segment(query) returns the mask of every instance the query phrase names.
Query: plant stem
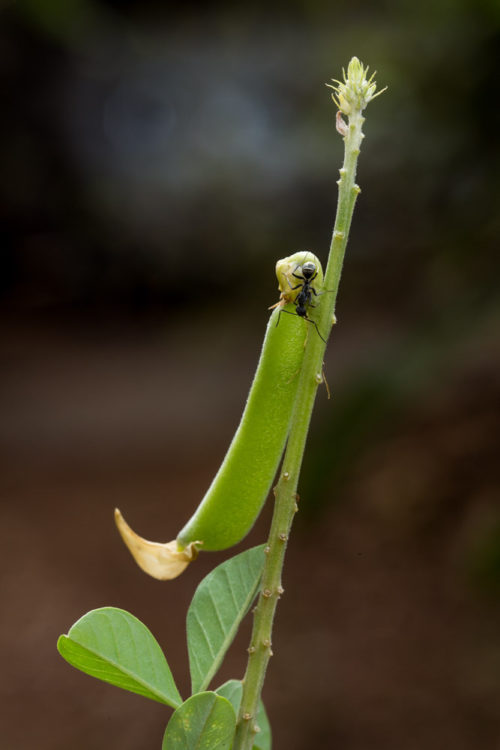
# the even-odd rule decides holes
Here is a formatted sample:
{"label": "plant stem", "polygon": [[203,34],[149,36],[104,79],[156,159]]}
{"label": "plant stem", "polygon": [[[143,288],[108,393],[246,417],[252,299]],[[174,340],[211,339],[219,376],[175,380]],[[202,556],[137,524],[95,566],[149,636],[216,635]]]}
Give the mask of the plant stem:
{"label": "plant stem", "polygon": [[[275,507],[266,551],[267,555],[258,602],[254,612],[254,620],[247,667],[243,683],[243,692],[233,750],[251,750],[258,727],[254,723],[267,667],[272,652],[271,647],[272,626],[278,599],[282,593],[281,578],[287,542],[298,501],[297,488],[304,450],[318,385],[323,381],[323,358],[326,345],[309,325],[306,347],[286,451],[278,483],[274,489]],[[330,331],[333,323],[335,306],[347,240],[355,203],[359,190],[355,182],[357,160],[363,135],[362,126],[364,119],[360,111],[355,111],[350,115],[348,132],[344,138],[345,146],[344,162],[340,172],[337,210],[328,263],[324,278],[324,289],[330,291],[321,297],[321,303],[318,307],[317,323],[323,335]]]}

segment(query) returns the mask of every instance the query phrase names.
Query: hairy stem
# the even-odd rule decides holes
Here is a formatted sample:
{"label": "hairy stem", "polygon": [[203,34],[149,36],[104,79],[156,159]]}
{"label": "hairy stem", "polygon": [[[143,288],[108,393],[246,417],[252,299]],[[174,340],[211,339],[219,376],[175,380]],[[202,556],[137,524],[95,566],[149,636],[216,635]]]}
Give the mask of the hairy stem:
{"label": "hairy stem", "polygon": [[[286,547],[298,499],[297,488],[304,450],[317,389],[323,378],[323,361],[325,344],[309,325],[306,348],[286,451],[279,479],[274,491],[275,497],[275,507],[266,552],[267,556],[258,603],[254,611],[254,620],[247,667],[243,683],[243,692],[233,750],[251,750],[258,727],[255,722],[256,713],[268,663],[272,652],[271,648],[272,628],[277,602],[282,593],[281,578]],[[359,190],[355,182],[357,160],[363,135],[362,130],[363,118],[359,110],[350,114],[348,131],[344,138],[345,147],[344,162],[340,172],[337,210],[328,263],[324,279],[324,290],[329,290],[322,297],[315,318],[323,336],[327,337],[333,323],[335,306],[349,230],[355,203]]]}

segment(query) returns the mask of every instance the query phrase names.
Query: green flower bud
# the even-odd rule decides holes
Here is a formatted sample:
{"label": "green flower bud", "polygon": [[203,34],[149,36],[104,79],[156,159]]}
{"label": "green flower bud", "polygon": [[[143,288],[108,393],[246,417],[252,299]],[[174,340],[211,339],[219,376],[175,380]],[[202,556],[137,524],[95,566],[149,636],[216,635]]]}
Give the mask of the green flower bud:
{"label": "green flower bud", "polygon": [[377,92],[376,89],[376,84],[373,80],[376,74],[375,72],[367,79],[368,65],[366,69],[357,57],[353,57],[348,65],[347,76],[343,68],[343,82],[332,79],[335,85],[325,84],[333,89],[332,98],[341,113],[349,116],[356,112],[361,113],[366,107],[369,102],[385,91],[387,87]]}

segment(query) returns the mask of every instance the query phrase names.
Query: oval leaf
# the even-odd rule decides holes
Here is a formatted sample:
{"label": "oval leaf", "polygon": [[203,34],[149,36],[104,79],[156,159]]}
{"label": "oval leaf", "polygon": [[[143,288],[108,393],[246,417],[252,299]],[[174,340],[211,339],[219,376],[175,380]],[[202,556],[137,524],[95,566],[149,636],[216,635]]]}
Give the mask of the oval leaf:
{"label": "oval leaf", "polygon": [[89,675],[124,689],[176,708],[183,702],[175,684],[169,667],[158,643],[146,626],[131,614],[123,610],[111,607],[105,607],[88,612],[72,626],[67,635],[60,635],[57,646],[60,654],[73,666]]}
{"label": "oval leaf", "polygon": [[225,750],[229,750],[233,741],[236,724],[236,715],[232,705],[226,698],[219,696],[212,692],[203,692],[193,696],[181,705],[173,714],[167,726],[163,739],[162,750]]}
{"label": "oval leaf", "polygon": [[[260,700],[257,716],[257,725],[260,731],[255,736],[252,750],[271,750],[272,743],[271,734],[271,728],[262,700]],[[217,689],[216,693],[228,699],[232,704],[236,714],[238,716],[242,694],[242,682],[239,680],[229,680]]]}
{"label": "oval leaf", "polygon": [[203,579],[195,593],[187,614],[187,634],[190,669],[192,684],[192,694],[206,689],[219,667],[226,652],[234,638],[240,623],[255,597],[264,564],[263,545],[250,549],[222,563]]}

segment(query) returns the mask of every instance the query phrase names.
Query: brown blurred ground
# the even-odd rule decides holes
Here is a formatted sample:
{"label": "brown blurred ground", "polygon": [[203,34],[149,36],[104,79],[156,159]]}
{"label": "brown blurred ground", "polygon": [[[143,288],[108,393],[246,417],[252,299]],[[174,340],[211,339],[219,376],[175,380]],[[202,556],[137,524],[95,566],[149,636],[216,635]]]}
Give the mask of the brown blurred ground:
{"label": "brown blurred ground", "polygon": [[[146,622],[163,647],[184,696],[189,690],[183,621],[196,584],[224,555],[203,555],[178,581],[158,584],[136,569],[112,525],[115,504],[143,536],[165,541],[175,534],[201,499],[234,432],[255,365],[269,305],[276,300],[275,259],[303,247],[327,257],[342,144],[334,131],[334,110],[322,87],[355,53],[378,70],[379,83],[391,87],[369,110],[359,176],[361,188],[326,368],[333,399],[319,392],[301,483],[301,505],[291,541],[265,696],[278,750],[332,747],[342,750],[471,750],[500,747],[500,515],[498,465],[500,390],[498,371],[499,112],[494,98],[500,17],[493,1],[373,6],[291,2],[284,11],[254,4],[203,6],[192,3],[167,14],[162,2],[77,2],[37,4],[24,0],[3,11],[0,68],[5,97],[0,144],[1,275],[0,286],[2,388],[0,430],[2,707],[0,749],[159,748],[169,710],[91,679],[70,668],[56,653],[56,638],[89,609],[106,605],[122,606]],[[248,622],[220,673],[220,681],[243,674]],[[267,508],[243,547],[264,540],[271,508]]]}

